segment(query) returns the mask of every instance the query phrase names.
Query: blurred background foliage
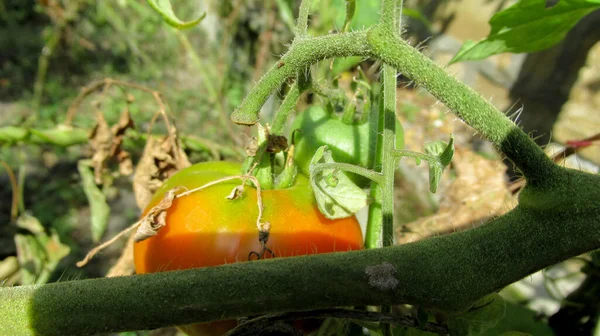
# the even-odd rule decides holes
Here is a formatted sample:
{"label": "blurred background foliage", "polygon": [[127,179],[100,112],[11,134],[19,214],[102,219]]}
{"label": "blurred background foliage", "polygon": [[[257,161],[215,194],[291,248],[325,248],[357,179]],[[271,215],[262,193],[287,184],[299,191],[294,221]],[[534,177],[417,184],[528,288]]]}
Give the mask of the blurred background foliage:
{"label": "blurred background foliage", "polygon": [[[159,92],[168,105],[167,111],[184,140],[184,147],[192,162],[217,159],[242,160],[245,142],[252,137],[252,129],[233,126],[228,117],[254,83],[284,52],[292,37],[299,0],[194,0],[173,2],[176,14],[185,21],[207,11],[207,16],[199,25],[181,32],[170,27],[142,0],[38,0],[34,1],[0,0],[0,162],[4,162],[0,174],[0,281],[4,286],[104,276],[120,255],[124,242],[109,248],[84,269],[73,267],[95,243],[89,219],[97,215],[89,206],[90,193],[99,193],[111,210],[99,237],[110,237],[137,220],[139,214],[131,188],[131,178],[111,171],[100,187],[86,182],[86,171],[77,162],[93,156],[86,137],[74,139],[72,128],[61,128],[67,119],[69,107],[87,84],[108,78],[140,85]],[[400,113],[409,149],[419,150],[425,141],[446,139],[449,132],[457,134],[457,144],[469,148],[467,153],[457,149],[457,165],[444,177],[448,182],[436,196],[427,191],[427,172],[401,167],[399,173],[397,220],[398,243],[464,228],[511,207],[508,186],[495,151],[448,115],[446,110],[402,76],[398,77]],[[600,129],[599,113],[584,115],[574,127],[561,109],[571,96],[591,101],[600,108],[600,78],[595,64],[600,64],[597,31],[584,28],[597,26],[600,16],[596,11],[570,40],[585,37],[588,47],[578,49],[567,44],[529,55],[498,55],[485,60],[453,65],[448,69],[507,112],[514,112],[522,103],[531,106],[522,126],[528,131],[538,130],[538,134],[564,133],[559,143],[592,135],[583,129]],[[465,39],[481,39],[490,31],[486,20],[511,1],[448,0],[444,1],[405,0],[405,37],[441,64],[446,64]],[[114,86],[106,90],[101,86],[84,97],[69,125],[86,132],[96,125],[99,110],[110,126],[117,123],[124,109],[128,110],[138,130],[129,132],[123,144],[136,163],[142,154],[146,132],[166,133],[165,124],[151,122],[159,107],[150,92]],[[343,86],[359,75],[377,80],[379,64],[358,57],[320,62],[315,69],[318,78]],[[343,29],[345,0],[322,0],[313,2],[309,30],[310,35],[321,35]],[[575,275],[577,281],[566,284],[568,290],[550,289],[551,307],[537,305],[537,318],[542,320],[556,312],[567,294],[585,278],[577,263],[564,266],[557,274]],[[378,20],[380,0],[358,0],[356,14],[349,29],[368,27]],[[539,300],[539,292],[514,287],[503,294],[520,304]],[[15,141],[15,129],[55,129],[59,133],[25,138]],[[436,227],[437,219],[449,215],[463,214],[461,227]],[[589,166],[579,158],[575,165],[596,172],[600,156],[597,146],[586,154],[593,161]],[[566,67],[556,59],[565,54],[577,56],[577,61],[563,60],[569,64],[566,82],[557,71]],[[277,107],[278,99],[269,99],[261,114],[267,121]],[[462,199],[478,199],[478,214],[464,210]],[[56,146],[52,137],[66,136],[75,146]],[[481,207],[491,199],[476,197],[492,190],[497,199],[493,206]],[[543,275],[538,282],[522,285],[532,289],[549,284],[548,278]],[[319,98],[308,96],[300,103],[301,107]],[[550,332],[544,326],[534,325],[531,330]],[[573,99],[568,101],[581,110],[584,105]],[[598,304],[586,303],[594,312]],[[557,276],[550,281],[553,286],[559,281]],[[545,146],[550,137],[539,140]],[[493,161],[481,162],[482,155]],[[554,125],[561,112],[560,124]],[[581,132],[564,132],[568,128]]]}

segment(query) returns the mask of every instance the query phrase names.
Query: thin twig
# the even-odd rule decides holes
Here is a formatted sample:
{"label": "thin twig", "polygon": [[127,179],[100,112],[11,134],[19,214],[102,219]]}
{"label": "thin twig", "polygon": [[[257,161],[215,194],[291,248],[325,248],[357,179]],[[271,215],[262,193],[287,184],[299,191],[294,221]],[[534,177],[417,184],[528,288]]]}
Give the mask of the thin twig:
{"label": "thin twig", "polygon": [[264,327],[279,321],[284,321],[310,319],[338,318],[345,319],[384,323],[393,325],[419,329],[424,331],[441,334],[447,334],[448,330],[446,326],[430,322],[420,325],[417,319],[409,316],[395,316],[391,314],[377,312],[343,309],[336,308],[332,309],[325,309],[301,312],[294,312],[262,316],[243,322],[235,328],[229,331],[225,336],[257,335]]}
{"label": "thin twig", "polygon": [[94,248],[86,255],[84,259],[76,263],[77,267],[82,267],[86,265],[97,253],[109,246],[122,237],[135,229],[141,224],[141,220],[140,220],[133,224],[129,227],[123,230],[109,240],[99,245]]}

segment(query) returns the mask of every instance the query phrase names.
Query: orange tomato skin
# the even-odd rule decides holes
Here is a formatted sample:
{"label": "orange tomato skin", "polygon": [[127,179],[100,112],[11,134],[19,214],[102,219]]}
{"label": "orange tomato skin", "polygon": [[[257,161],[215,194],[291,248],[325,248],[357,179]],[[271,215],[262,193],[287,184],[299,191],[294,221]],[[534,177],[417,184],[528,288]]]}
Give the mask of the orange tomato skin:
{"label": "orange tomato skin", "polygon": [[[247,186],[241,198],[233,200],[226,199],[234,187],[239,186],[242,180],[232,180],[215,185],[174,200],[172,206],[167,210],[166,225],[154,236],[134,245],[134,257],[137,274],[220,265],[228,263],[247,261],[249,253],[261,251],[256,222],[258,214],[256,189]],[[263,190],[261,194],[264,206],[262,222],[270,222],[271,226],[267,247],[273,251],[276,257],[284,257],[354,250],[363,248],[363,238],[358,221],[353,217],[336,220],[328,220],[318,210],[306,177],[299,175],[291,188],[276,190]],[[208,162],[194,165],[179,172],[166,181],[154,196],[145,212],[160,202],[166,192],[178,186],[192,189],[226,176],[239,175],[241,165],[227,162]],[[193,335],[210,335],[215,329],[204,324],[184,327],[185,331]]]}

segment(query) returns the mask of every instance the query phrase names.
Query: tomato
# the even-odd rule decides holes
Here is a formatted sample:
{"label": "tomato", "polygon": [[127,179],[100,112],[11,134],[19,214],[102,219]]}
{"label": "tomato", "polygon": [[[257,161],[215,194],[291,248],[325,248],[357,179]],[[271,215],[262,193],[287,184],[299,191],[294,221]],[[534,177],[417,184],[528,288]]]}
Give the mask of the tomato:
{"label": "tomato", "polygon": [[[333,159],[337,162],[352,163],[363,167],[372,168],[375,156],[376,140],[376,128],[372,130],[371,125],[367,122],[360,124],[347,124],[335,116],[329,113],[322,106],[312,106],[297,116],[292,125],[292,130],[299,129],[295,136],[295,150],[294,159],[301,172],[308,175],[311,158],[319,147],[327,144],[332,153]],[[396,127],[396,148],[403,149],[403,134],[402,127],[398,121]],[[369,180],[361,176],[350,174],[347,175],[359,186],[364,188],[369,185]]]}
{"label": "tomato", "polygon": [[[261,252],[256,221],[258,213],[256,189],[247,186],[241,198],[233,200],[226,199],[234,187],[241,184],[241,180],[230,180],[173,200],[172,206],[167,210],[166,225],[156,235],[134,245],[134,259],[137,273],[144,273],[212,266],[248,260],[249,252]],[[276,257],[283,257],[361,249],[364,244],[359,224],[354,217],[330,221],[319,212],[306,177],[299,175],[293,186],[285,189],[262,190],[262,198],[264,206],[263,222],[269,222],[271,226],[267,247],[274,252]],[[240,164],[225,162],[210,162],[197,164],[182,170],[168,179],[156,193],[146,211],[158,204],[168,190],[181,186],[192,189],[226,176],[238,175],[241,169]],[[211,331],[214,335],[217,327],[204,325],[185,326],[185,332],[198,335],[197,330]]]}

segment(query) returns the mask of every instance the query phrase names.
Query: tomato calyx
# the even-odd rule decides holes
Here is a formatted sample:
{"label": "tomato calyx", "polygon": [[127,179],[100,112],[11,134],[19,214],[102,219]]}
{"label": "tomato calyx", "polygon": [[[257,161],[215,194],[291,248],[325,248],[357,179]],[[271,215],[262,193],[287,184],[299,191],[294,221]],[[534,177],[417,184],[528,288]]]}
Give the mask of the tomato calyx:
{"label": "tomato calyx", "polygon": [[277,189],[285,189],[291,187],[294,183],[297,170],[293,160],[294,154],[294,144],[288,145],[287,140],[284,136],[277,134],[271,134],[269,124],[264,126],[259,123],[257,128],[258,132],[258,136],[252,139],[251,144],[247,147],[252,149],[246,151],[248,155],[242,166],[242,170],[243,174],[252,175],[256,176],[262,188],[266,190]]}

